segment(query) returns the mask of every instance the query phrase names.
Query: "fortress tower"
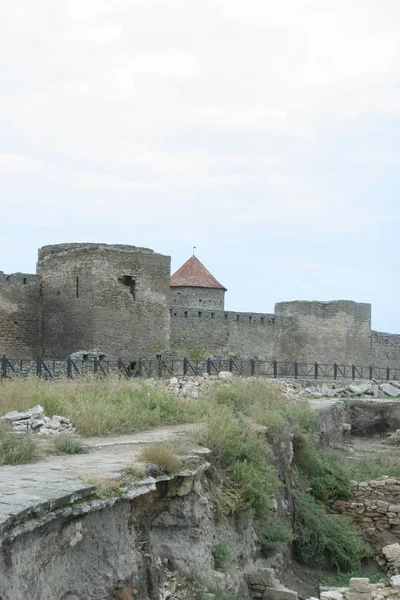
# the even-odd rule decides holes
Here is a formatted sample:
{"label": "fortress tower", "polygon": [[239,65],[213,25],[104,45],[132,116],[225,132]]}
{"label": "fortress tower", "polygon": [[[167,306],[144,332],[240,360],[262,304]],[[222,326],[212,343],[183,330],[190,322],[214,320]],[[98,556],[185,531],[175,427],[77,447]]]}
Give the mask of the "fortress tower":
{"label": "fortress tower", "polygon": [[41,356],[62,358],[78,350],[99,349],[107,355],[136,358],[148,354],[156,347],[167,347],[169,338],[169,288],[170,258],[156,253],[151,250],[134,246],[80,243],[46,246],[40,249],[36,272],[40,280]]}
{"label": "fortress tower", "polygon": [[188,308],[203,308],[206,310],[214,309],[219,310],[224,310],[224,299],[227,289],[221,284],[217,280],[206,268],[194,254],[171,276],[171,306],[184,306]]}

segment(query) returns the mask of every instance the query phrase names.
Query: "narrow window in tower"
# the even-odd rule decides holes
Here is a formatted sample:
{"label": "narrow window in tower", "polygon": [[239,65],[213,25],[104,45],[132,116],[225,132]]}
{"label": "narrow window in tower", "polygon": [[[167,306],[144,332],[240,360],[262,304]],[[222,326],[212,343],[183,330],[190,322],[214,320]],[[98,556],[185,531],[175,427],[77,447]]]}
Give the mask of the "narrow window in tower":
{"label": "narrow window in tower", "polygon": [[42,297],[43,295],[43,282],[40,283],[39,292],[39,296]]}
{"label": "narrow window in tower", "polygon": [[212,312],[211,315],[211,319],[214,319],[215,314]]}
{"label": "narrow window in tower", "polygon": [[185,311],[184,313],[184,317],[187,318],[188,316],[188,311]]}
{"label": "narrow window in tower", "polygon": [[130,293],[135,301],[136,298],[136,282],[134,278],[132,276],[128,275],[123,275],[122,277],[118,278],[118,282],[127,287],[129,287],[129,288]]}
{"label": "narrow window in tower", "polygon": [[25,276],[23,279],[23,284],[25,285],[27,283],[27,279]]}
{"label": "narrow window in tower", "polygon": [[76,298],[79,298],[79,278],[77,275],[76,280]]}

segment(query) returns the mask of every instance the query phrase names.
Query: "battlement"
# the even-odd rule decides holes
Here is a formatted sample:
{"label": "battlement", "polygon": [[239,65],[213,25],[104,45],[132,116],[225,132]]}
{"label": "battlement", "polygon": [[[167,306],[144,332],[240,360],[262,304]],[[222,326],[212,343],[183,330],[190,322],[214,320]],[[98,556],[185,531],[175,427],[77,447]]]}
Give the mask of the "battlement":
{"label": "battlement", "polygon": [[19,284],[23,285],[32,284],[36,284],[38,280],[37,276],[33,274],[22,273],[18,273],[6,274],[2,271],[0,271],[0,284],[13,284],[11,285]]}

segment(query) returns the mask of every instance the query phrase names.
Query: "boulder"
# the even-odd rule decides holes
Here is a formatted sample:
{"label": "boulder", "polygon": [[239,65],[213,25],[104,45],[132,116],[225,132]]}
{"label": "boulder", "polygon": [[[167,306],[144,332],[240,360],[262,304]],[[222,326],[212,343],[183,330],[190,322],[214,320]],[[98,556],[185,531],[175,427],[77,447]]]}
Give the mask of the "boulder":
{"label": "boulder", "polygon": [[[227,380],[233,378],[233,373],[228,371],[220,371],[218,375],[218,378],[221,380]],[[399,392],[400,394],[400,389]]]}
{"label": "boulder", "polygon": [[28,419],[30,419],[31,416],[29,412],[23,412],[12,411],[0,418],[3,420],[9,421],[10,422],[23,420]]}
{"label": "boulder", "polygon": [[390,585],[395,588],[400,588],[400,575],[395,575],[390,578]]}
{"label": "boulder", "polygon": [[354,394],[360,395],[363,393],[361,388],[358,386],[354,384],[350,384],[348,387],[351,393],[352,392]]}
{"label": "boulder", "polygon": [[27,413],[29,413],[33,418],[37,418],[41,419],[44,414],[44,408],[40,405],[36,405],[28,410]]}
{"label": "boulder", "polygon": [[384,383],[380,385],[380,390],[382,391],[388,396],[395,398],[399,396],[400,396],[400,389],[394,386],[389,383]]}
{"label": "boulder", "polygon": [[350,592],[365,593],[370,593],[371,589],[371,584],[369,579],[367,578],[351,578],[349,582],[349,588]]}

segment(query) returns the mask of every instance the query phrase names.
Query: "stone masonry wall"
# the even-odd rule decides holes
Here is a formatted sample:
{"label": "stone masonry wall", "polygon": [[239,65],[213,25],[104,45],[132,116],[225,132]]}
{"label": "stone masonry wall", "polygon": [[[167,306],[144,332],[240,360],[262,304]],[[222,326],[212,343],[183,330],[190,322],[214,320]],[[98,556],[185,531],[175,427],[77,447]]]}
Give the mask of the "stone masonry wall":
{"label": "stone masonry wall", "polygon": [[224,300],[225,292],[223,289],[211,288],[185,287],[171,287],[171,306],[202,309],[209,310],[213,309],[220,310],[224,310]]}
{"label": "stone masonry wall", "polygon": [[293,336],[291,348],[292,353],[287,359],[302,361],[309,363],[318,362],[353,364],[362,366],[370,364],[371,305],[367,304],[341,300],[330,302],[311,302],[301,301],[276,303],[275,308],[276,315],[293,316]]}
{"label": "stone masonry wall", "polygon": [[354,487],[353,498],[348,501],[337,500],[331,505],[334,511],[350,517],[354,522],[362,527],[368,535],[373,535],[375,530],[382,531],[386,530],[398,536],[400,533],[400,480],[394,478],[382,477],[381,479],[357,483]]}
{"label": "stone masonry wall", "polygon": [[371,364],[379,366],[387,366],[395,368],[400,368],[400,334],[391,334],[373,331],[371,333]]}
{"label": "stone masonry wall", "polygon": [[157,347],[165,348],[169,339],[169,292],[170,258],[146,249],[127,246],[96,244],[64,244],[40,249],[37,269],[42,281],[42,354],[47,357],[62,357],[80,349],[98,348],[108,355],[135,358],[145,355]]}
{"label": "stone masonry wall", "polygon": [[0,272],[0,355],[5,354],[17,358],[29,358],[38,356],[39,346],[39,289],[36,275],[18,273],[9,275]]}
{"label": "stone masonry wall", "polygon": [[210,354],[219,355],[239,355],[243,358],[254,357],[267,360],[284,358],[288,349],[286,345],[290,344],[290,330],[292,326],[292,319],[279,317],[272,314],[248,313],[225,311],[182,308],[174,306],[171,310],[171,340],[186,349],[198,349]]}

